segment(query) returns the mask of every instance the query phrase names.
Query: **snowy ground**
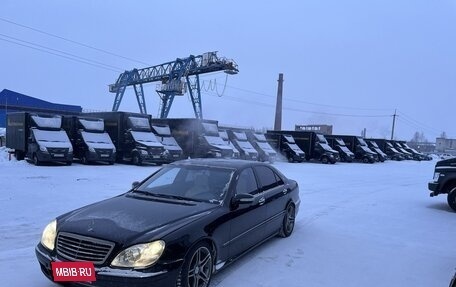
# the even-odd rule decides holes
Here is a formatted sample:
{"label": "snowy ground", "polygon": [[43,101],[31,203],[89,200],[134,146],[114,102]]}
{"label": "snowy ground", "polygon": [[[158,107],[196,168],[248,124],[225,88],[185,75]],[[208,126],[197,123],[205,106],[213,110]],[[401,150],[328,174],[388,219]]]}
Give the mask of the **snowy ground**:
{"label": "snowy ground", "polygon": [[[454,247],[456,214],[448,208],[445,197],[430,198],[426,183],[432,178],[435,162],[422,162],[404,161],[372,164],[340,164],[332,165],[275,163],[277,167],[300,184],[302,203],[294,234],[288,239],[272,239],[215,276],[211,286],[288,286],[447,286],[456,266],[456,253]],[[126,191],[132,182],[148,175],[157,168],[121,165],[107,166],[84,166],[76,163],[71,166],[50,166],[36,167],[25,162],[7,161],[3,153],[0,159],[0,264],[1,286],[32,286],[37,287],[56,286],[42,275],[34,254],[34,247],[38,242],[43,227],[57,215],[89,203],[110,197]]]}

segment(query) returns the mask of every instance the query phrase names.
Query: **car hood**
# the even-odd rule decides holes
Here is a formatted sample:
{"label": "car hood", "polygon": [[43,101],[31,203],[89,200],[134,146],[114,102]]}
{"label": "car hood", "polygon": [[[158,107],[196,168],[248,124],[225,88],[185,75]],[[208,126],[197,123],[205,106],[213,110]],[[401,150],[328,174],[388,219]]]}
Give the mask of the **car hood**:
{"label": "car hood", "polygon": [[452,158],[448,159],[439,161],[436,163],[436,167],[441,166],[456,166],[456,158]]}
{"label": "car hood", "polygon": [[218,206],[210,203],[161,199],[150,196],[135,195],[131,193],[128,193],[123,195],[80,208],[65,215],[58,219],[58,231],[68,232],[108,240],[121,244],[132,243],[143,235],[147,233],[149,239],[158,234],[164,235],[209,213]]}

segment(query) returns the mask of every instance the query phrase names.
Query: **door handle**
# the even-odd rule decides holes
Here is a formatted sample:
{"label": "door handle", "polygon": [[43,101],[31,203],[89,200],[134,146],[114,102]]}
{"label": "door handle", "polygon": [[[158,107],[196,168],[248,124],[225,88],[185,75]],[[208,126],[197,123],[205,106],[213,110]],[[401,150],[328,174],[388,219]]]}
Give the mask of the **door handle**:
{"label": "door handle", "polygon": [[263,205],[265,202],[265,198],[263,197],[259,199],[259,205]]}

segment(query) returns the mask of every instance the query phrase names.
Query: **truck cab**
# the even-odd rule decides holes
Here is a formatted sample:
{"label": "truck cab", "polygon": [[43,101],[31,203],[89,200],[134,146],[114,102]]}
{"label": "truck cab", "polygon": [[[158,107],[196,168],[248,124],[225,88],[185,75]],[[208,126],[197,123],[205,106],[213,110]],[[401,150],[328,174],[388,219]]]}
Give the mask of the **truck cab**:
{"label": "truck cab", "polygon": [[388,158],[387,154],[382,151],[379,147],[375,141],[369,140],[367,142],[370,149],[377,153],[378,159],[379,157],[379,161],[383,162],[388,159]]}
{"label": "truck cab", "polygon": [[152,124],[152,129],[155,134],[168,152],[167,157],[166,163],[170,163],[179,160],[184,159],[183,151],[175,139],[171,134],[169,126],[164,124],[155,124],[157,125]]}
{"label": "truck cab", "polygon": [[413,154],[405,150],[401,144],[398,142],[396,141],[392,142],[392,143],[395,149],[402,153],[405,158],[405,159],[409,160],[413,160],[414,158]]}
{"label": "truck cab", "polygon": [[353,162],[355,158],[355,154],[347,147],[344,141],[340,138],[334,138],[334,140],[333,141],[329,140],[331,146],[337,151],[338,151],[342,162]]}
{"label": "truck cab", "polygon": [[330,147],[324,135],[320,134],[316,134],[315,147],[315,152],[319,157],[319,158],[322,163],[326,163],[331,162],[329,163],[333,164],[341,159],[340,158],[339,152]]}
{"label": "truck cab", "polygon": [[259,159],[259,161],[268,161],[272,163],[276,160],[277,154],[271,146],[267,141],[265,135],[261,133],[256,133],[251,131],[247,131],[249,132],[246,132],[247,138],[248,140],[258,153]]}
{"label": "truck cab", "polygon": [[302,163],[306,158],[306,153],[299,148],[291,134],[285,134],[279,133],[272,131],[267,131],[265,136],[270,144],[283,155],[284,155],[289,162],[297,162]]}
{"label": "truck cab", "polygon": [[438,161],[435,166],[433,180],[428,183],[428,189],[431,191],[430,196],[433,197],[442,194],[447,194],[447,201],[450,207],[456,212],[456,158],[450,158],[442,161]]}
{"label": "truck cab", "polygon": [[73,155],[81,161],[81,163],[86,164],[93,162],[105,162],[109,164],[114,164],[116,157],[116,149],[109,135],[104,128],[104,123],[103,119],[86,117],[72,116],[64,116],[63,123],[64,128],[68,134],[74,149]]}
{"label": "truck cab", "polygon": [[14,150],[17,159],[21,160],[28,157],[36,165],[40,165],[44,162],[63,162],[68,165],[72,165],[73,155],[73,148],[67,134],[62,128],[62,118],[60,115],[40,114],[32,114],[25,112],[7,114],[6,146]]}
{"label": "truck cab", "polygon": [[228,135],[226,130],[219,130],[219,135],[225,143],[226,145],[230,146],[233,150],[233,158],[239,159],[240,158],[240,154],[239,150],[235,147],[229,139]]}
{"label": "truck cab", "polygon": [[247,139],[245,132],[237,132],[232,130],[228,130],[228,135],[231,141],[235,147],[239,150],[241,159],[250,160],[254,160],[254,161],[258,160],[258,153],[255,149]]}

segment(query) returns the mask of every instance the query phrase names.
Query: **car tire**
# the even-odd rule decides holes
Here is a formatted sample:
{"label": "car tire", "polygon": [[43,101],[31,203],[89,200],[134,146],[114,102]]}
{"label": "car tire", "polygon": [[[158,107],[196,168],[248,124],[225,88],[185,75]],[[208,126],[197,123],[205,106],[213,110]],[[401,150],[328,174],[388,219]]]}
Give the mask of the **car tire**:
{"label": "car tire", "polygon": [[81,163],[85,165],[88,165],[89,163],[88,159],[87,159],[86,155],[83,155],[81,158]]}
{"label": "car tire", "polygon": [[329,162],[329,158],[327,156],[323,156],[321,159],[321,163],[326,164],[330,163]]}
{"label": "car tire", "polygon": [[177,278],[177,282],[176,286],[183,287],[209,287],[213,271],[213,264],[214,260],[212,251],[210,245],[204,242],[200,242],[190,249],[185,258],[180,272]]}
{"label": "car tire", "polygon": [[291,157],[288,157],[288,161],[289,163],[293,163],[294,162],[293,157],[289,156]]}
{"label": "car tire", "polygon": [[135,153],[132,158],[132,162],[134,165],[138,165],[138,166],[142,165],[142,162],[140,156],[136,153]]}
{"label": "car tire", "polygon": [[447,200],[449,206],[455,211],[456,211],[456,186],[453,186],[448,193]]}
{"label": "car tire", "polygon": [[41,164],[41,160],[40,162],[36,154],[33,154],[33,162],[35,166],[40,166]]}
{"label": "car tire", "polygon": [[369,163],[370,162],[369,159],[370,158],[364,157],[362,161],[364,162],[362,163]]}
{"label": "car tire", "polygon": [[67,161],[66,164],[67,166],[71,166],[72,165],[72,161]]}
{"label": "car tire", "polygon": [[286,209],[285,211],[285,215],[283,220],[282,227],[280,231],[279,236],[283,238],[289,237],[292,233],[294,229],[295,221],[295,206],[293,203],[289,203],[291,204],[288,204]]}

